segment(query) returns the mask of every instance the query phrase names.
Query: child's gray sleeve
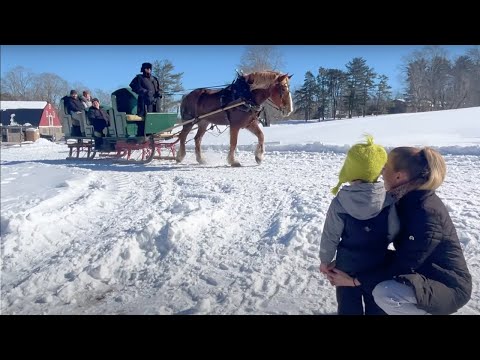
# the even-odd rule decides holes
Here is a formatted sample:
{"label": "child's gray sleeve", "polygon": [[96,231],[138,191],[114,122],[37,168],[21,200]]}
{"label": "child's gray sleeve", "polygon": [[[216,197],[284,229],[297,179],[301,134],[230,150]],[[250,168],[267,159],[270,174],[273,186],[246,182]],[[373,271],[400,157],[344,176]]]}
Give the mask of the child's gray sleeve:
{"label": "child's gray sleeve", "polygon": [[337,199],[338,198],[334,198],[327,212],[326,218],[323,229],[321,237],[320,248],[320,259],[322,263],[330,263],[334,259],[336,252],[338,244],[339,244],[344,227],[344,223],[343,219],[339,215],[339,211],[341,208],[341,206]]}
{"label": "child's gray sleeve", "polygon": [[397,234],[399,233],[400,229],[400,224],[395,204],[390,205],[390,210],[388,218],[388,235],[387,237],[390,242],[393,241]]}

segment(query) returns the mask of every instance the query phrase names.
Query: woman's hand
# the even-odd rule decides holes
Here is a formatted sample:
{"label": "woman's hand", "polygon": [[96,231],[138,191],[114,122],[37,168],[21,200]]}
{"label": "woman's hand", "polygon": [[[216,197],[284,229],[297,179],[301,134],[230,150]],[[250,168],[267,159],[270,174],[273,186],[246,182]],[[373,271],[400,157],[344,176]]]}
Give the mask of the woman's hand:
{"label": "woman's hand", "polygon": [[329,263],[323,263],[323,261],[320,265],[320,272],[324,274],[328,274],[335,266],[335,261],[333,261]]}

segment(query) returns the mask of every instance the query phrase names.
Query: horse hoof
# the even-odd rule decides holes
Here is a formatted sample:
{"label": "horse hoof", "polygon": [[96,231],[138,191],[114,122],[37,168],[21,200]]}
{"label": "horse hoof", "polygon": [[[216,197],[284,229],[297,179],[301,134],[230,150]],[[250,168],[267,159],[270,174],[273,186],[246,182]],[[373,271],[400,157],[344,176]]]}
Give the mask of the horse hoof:
{"label": "horse hoof", "polygon": [[230,164],[232,167],[241,167],[242,165],[237,161],[233,162]]}
{"label": "horse hoof", "polygon": [[203,160],[198,160],[198,163],[201,165],[206,165],[207,163],[207,161],[202,159]]}
{"label": "horse hoof", "polygon": [[255,159],[258,165],[259,164],[260,165],[261,164],[263,159],[258,157],[255,157]]}

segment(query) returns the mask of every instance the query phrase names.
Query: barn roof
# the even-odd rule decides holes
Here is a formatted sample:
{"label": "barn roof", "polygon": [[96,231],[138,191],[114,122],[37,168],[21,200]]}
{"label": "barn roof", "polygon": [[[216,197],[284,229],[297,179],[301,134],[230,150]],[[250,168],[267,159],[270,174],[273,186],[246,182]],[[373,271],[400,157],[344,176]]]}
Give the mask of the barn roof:
{"label": "barn roof", "polygon": [[44,101],[0,101],[0,109],[2,110],[17,109],[44,109],[48,102]]}

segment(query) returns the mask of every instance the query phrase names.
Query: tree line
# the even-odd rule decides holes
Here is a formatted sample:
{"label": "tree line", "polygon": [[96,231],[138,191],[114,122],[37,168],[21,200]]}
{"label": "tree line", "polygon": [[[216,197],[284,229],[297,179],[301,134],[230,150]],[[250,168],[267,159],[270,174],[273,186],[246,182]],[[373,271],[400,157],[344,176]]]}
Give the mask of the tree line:
{"label": "tree line", "polygon": [[325,118],[351,117],[355,115],[365,115],[370,113],[381,114],[386,112],[391,98],[391,88],[388,84],[388,77],[381,74],[377,75],[372,67],[368,66],[365,59],[358,57],[348,63],[345,70],[320,67],[316,75],[309,71],[305,74],[305,78],[302,86],[294,92],[294,101],[296,112],[304,115],[305,121],[314,118],[325,120]]}
{"label": "tree line", "polygon": [[[401,76],[404,82],[404,92],[394,99],[387,75],[377,73],[362,57],[356,57],[346,64],[344,69],[318,67],[316,72],[306,71],[302,85],[293,91],[293,96],[295,111],[290,117],[319,120],[392,113],[453,109],[465,107],[480,106],[480,47],[476,46],[455,59],[450,59],[445,50],[438,46],[432,46],[414,52],[403,60]],[[2,75],[0,100],[33,100],[48,101],[58,107],[61,98],[69,93],[70,88],[79,91],[88,90],[106,106],[111,106],[110,92],[102,89],[90,89],[80,82],[70,83],[56,74],[52,73],[35,74],[20,65]],[[179,96],[184,90],[182,83],[183,72],[176,73],[172,62],[166,59],[153,61],[152,73],[158,78],[164,93],[161,103],[161,112],[176,111],[180,101]],[[283,56],[276,46],[267,45],[245,46],[237,68],[245,73],[264,70],[281,71],[284,66]],[[265,105],[265,113],[271,120],[280,119],[280,115],[273,107]]]}
{"label": "tree line", "polygon": [[439,46],[432,46],[414,52],[402,61],[402,75],[405,85],[405,90],[400,99],[393,99],[388,77],[382,74],[377,74],[373,68],[368,66],[365,59],[361,57],[356,57],[346,64],[345,69],[327,68],[319,67],[317,74],[307,71],[302,85],[294,91],[295,117],[301,116],[306,120],[315,119],[324,120],[328,118],[335,119],[345,117],[361,116],[403,112],[413,112],[452,109],[467,107],[480,106],[480,46],[469,49],[465,55],[460,56],[453,60],[448,58],[447,52]]}
{"label": "tree line", "polygon": [[[75,89],[80,93],[85,90],[89,91],[93,97],[98,98],[103,106],[111,106],[111,91],[107,91],[102,89],[92,89],[80,82],[70,83],[56,74],[52,73],[46,73],[36,74],[22,66],[17,66],[4,74],[1,79],[1,88],[0,99],[6,101],[47,101],[58,108],[61,100],[64,96],[68,95],[71,89]],[[152,63],[152,74],[158,78],[161,86],[164,91],[164,94],[161,100],[161,112],[168,112],[174,110],[178,106],[179,100],[174,100],[179,97],[175,94],[183,91],[182,80],[183,73],[175,73],[173,63],[166,59],[163,60],[157,60]]]}
{"label": "tree line", "polygon": [[421,111],[454,109],[467,107],[480,106],[480,46],[468,49],[467,53],[453,60],[449,59],[445,50],[439,47],[428,47],[420,51],[414,52],[405,62],[403,70],[407,86],[405,95],[407,103],[414,111]]}
{"label": "tree line", "polygon": [[[27,101],[47,101],[58,107],[61,99],[68,94],[72,88],[80,92],[89,90],[93,97],[97,97],[103,106],[111,106],[111,91],[106,91],[102,89],[91,89],[80,82],[70,83],[56,74],[50,73],[35,74],[22,66],[18,66],[3,74],[2,73],[0,100]],[[161,112],[175,111],[180,102],[180,95],[185,91],[182,84],[183,72],[176,73],[173,63],[167,59],[155,60],[152,64],[152,74],[159,79],[160,86],[164,92],[161,101]],[[246,73],[254,71],[271,70],[276,70],[283,65],[282,55],[275,46],[246,46],[237,69]],[[235,69],[232,69],[232,77],[235,73]]]}
{"label": "tree line", "polygon": [[1,100],[8,101],[46,101],[58,107],[61,98],[69,94],[70,89],[75,89],[80,92],[88,90],[103,103],[111,103],[110,94],[100,89],[91,90],[86,86],[80,82],[70,83],[58,75],[53,73],[43,73],[37,74],[21,66],[17,66],[4,74],[1,79]]}

